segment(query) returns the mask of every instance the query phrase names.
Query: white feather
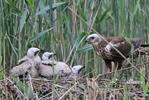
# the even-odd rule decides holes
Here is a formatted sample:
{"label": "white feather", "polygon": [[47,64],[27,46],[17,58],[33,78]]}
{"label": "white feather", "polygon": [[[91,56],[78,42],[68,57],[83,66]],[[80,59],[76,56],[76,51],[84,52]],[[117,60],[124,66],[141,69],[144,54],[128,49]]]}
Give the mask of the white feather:
{"label": "white feather", "polygon": [[111,48],[113,45],[110,41],[105,48],[105,51],[109,53],[110,53],[111,49]]}
{"label": "white feather", "polygon": [[[110,53],[112,48],[115,47],[119,47],[121,43],[115,43],[115,44],[111,42],[109,42],[105,48],[105,51],[109,53]],[[123,42],[122,41],[122,43],[123,43]]]}

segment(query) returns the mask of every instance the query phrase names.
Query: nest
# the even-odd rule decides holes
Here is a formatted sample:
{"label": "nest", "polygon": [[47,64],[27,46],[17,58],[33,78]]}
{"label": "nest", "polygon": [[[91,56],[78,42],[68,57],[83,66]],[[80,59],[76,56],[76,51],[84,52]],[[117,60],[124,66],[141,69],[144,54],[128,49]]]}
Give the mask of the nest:
{"label": "nest", "polygon": [[148,100],[149,98],[149,93],[148,91],[144,97],[144,92],[143,92],[141,87],[142,85],[142,83],[138,81],[134,81],[122,82],[117,81],[113,83],[109,80],[97,80],[93,78],[87,78],[76,80],[63,80],[59,79],[58,81],[53,80],[49,80],[41,78],[32,78],[24,79],[23,82],[20,81],[16,79],[12,79],[8,78],[6,79],[1,81],[0,83],[1,99],[17,100],[24,99],[32,99],[49,100],[53,99],[54,100],[59,100],[57,99],[64,100],[83,100],[81,99],[90,100],[106,100],[104,99],[112,100],[116,99],[117,100],[127,98],[127,96],[132,100]]}

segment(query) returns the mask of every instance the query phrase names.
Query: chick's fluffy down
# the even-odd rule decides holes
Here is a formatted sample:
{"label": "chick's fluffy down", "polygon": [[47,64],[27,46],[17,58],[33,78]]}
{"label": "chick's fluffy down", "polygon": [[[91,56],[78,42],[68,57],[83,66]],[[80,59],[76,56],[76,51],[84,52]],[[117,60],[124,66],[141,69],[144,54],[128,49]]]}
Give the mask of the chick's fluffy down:
{"label": "chick's fluffy down", "polygon": [[39,74],[42,76],[46,77],[50,77],[54,75],[58,75],[63,76],[69,75],[71,72],[71,70],[68,65],[63,62],[56,62],[54,65],[54,69],[52,72],[52,66],[48,65],[44,65],[43,62],[40,66]]}
{"label": "chick's fluffy down", "polygon": [[30,63],[26,62],[25,62],[21,64],[12,68],[11,73],[13,77],[19,77],[17,76],[24,75],[26,73],[27,73],[28,70],[31,69],[32,65]]}

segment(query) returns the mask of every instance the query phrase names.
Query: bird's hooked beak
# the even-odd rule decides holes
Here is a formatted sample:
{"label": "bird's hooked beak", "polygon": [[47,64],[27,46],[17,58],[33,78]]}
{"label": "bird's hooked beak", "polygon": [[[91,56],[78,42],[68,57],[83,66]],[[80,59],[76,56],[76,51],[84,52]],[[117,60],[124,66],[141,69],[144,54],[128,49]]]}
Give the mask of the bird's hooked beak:
{"label": "bird's hooked beak", "polygon": [[85,43],[89,43],[90,39],[91,38],[86,38]]}
{"label": "bird's hooked beak", "polygon": [[85,40],[85,43],[88,43],[88,40]]}
{"label": "bird's hooked beak", "polygon": [[95,37],[88,36],[85,41],[87,43],[91,43],[91,40]]}

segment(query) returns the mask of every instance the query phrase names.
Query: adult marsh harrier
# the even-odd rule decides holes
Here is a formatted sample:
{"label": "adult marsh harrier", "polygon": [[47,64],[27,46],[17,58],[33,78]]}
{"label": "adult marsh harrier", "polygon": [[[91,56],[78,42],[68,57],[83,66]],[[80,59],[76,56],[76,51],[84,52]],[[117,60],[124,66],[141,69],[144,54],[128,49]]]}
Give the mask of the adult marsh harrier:
{"label": "adult marsh harrier", "polygon": [[122,64],[126,57],[127,58],[131,56],[131,49],[133,46],[135,51],[136,49],[135,56],[137,56],[138,55],[137,50],[139,48],[149,46],[147,45],[142,45],[141,42],[142,42],[141,38],[130,38],[130,44],[127,39],[127,42],[125,38],[120,36],[114,37],[109,37],[107,38],[99,36],[101,35],[96,34],[92,34],[90,35],[86,38],[86,42],[91,43],[97,55],[102,57],[107,67],[108,72],[110,72],[112,67],[111,61],[112,63],[113,61],[118,70],[119,69],[122,67]]}

